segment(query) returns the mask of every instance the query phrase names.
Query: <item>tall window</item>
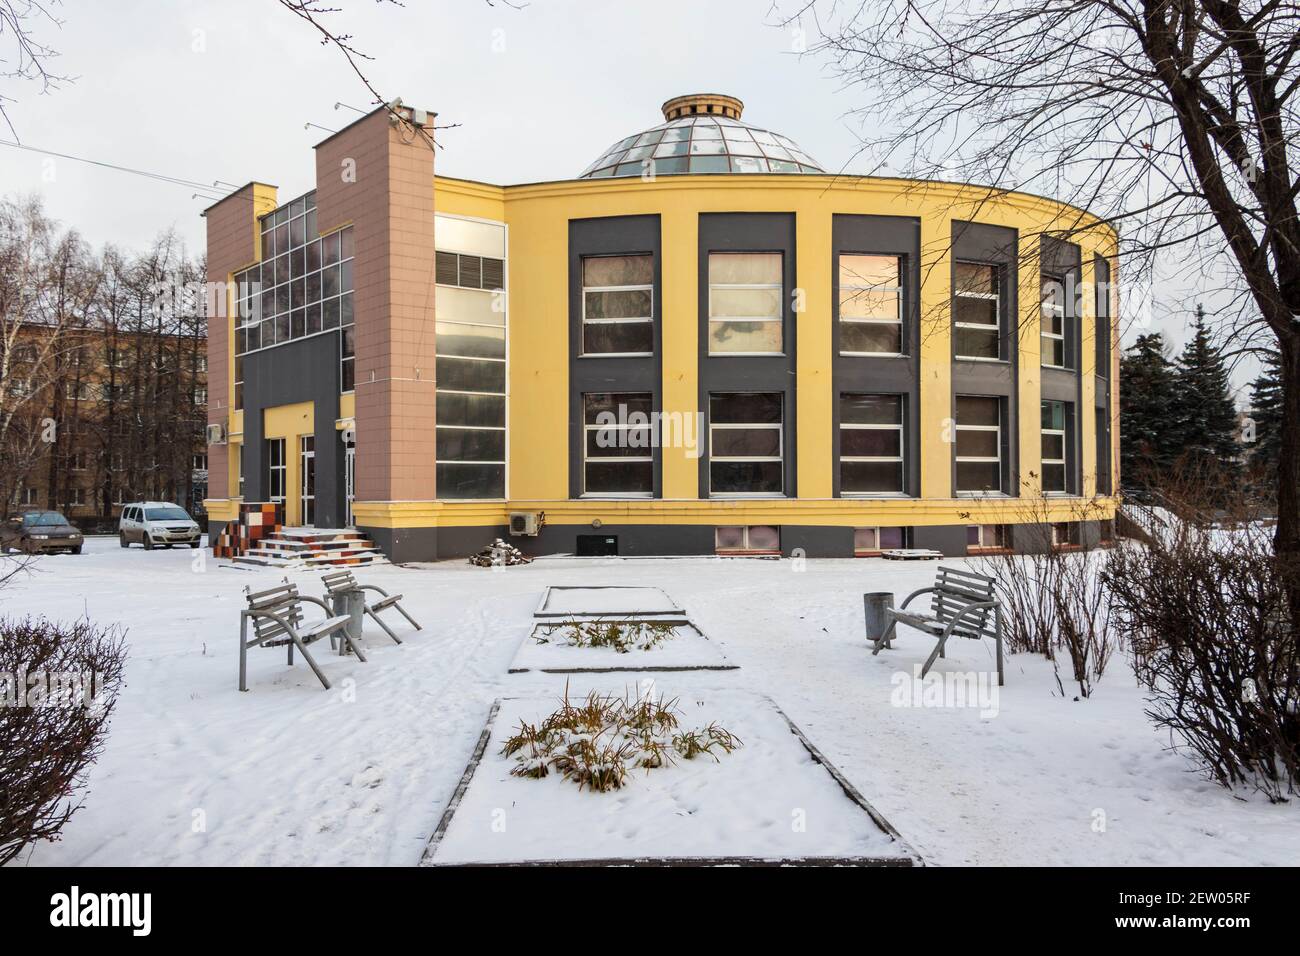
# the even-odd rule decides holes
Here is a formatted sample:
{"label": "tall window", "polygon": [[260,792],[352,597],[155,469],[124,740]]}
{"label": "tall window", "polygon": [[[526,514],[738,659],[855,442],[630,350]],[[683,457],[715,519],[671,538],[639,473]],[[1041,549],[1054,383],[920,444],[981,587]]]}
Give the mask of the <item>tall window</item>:
{"label": "tall window", "polygon": [[285,438],[266,439],[266,455],[268,474],[268,499],[273,502],[281,502],[285,500],[287,484],[287,463],[286,459]]}
{"label": "tall window", "polygon": [[709,354],[781,354],[783,350],[783,304],[782,253],[709,253]]}
{"label": "tall window", "polygon": [[845,355],[897,355],[903,352],[902,291],[902,258],[895,256],[841,254],[838,263],[839,295],[839,352]]}
{"label": "tall window", "polygon": [[1109,380],[1111,372],[1110,282],[1110,268],[1107,260],[1097,256],[1094,260],[1094,284],[1096,324],[1095,329],[1095,353],[1096,375]]}
{"label": "tall window", "polygon": [[998,397],[958,396],[956,400],[956,490],[958,494],[998,493],[1002,491],[1002,426],[1001,401]]}
{"label": "tall window", "polygon": [[710,494],[715,495],[779,495],[783,493],[783,396],[779,393],[728,393],[710,395]]}
{"label": "tall window", "polygon": [[1001,357],[1000,346],[1000,316],[1001,312],[1000,269],[995,265],[964,262],[954,264],[954,292],[953,299],[955,354],[958,358],[969,360],[997,360]]}
{"label": "tall window", "polygon": [[903,400],[901,395],[841,394],[840,399],[840,487],[842,495],[865,495],[900,494],[904,493],[903,438]]}
{"label": "tall window", "polygon": [[651,424],[652,398],[651,393],[592,393],[583,396],[584,414],[584,494],[626,497],[651,497],[653,493],[653,453]]}
{"label": "tall window", "polygon": [[1097,493],[1103,495],[1112,494],[1110,418],[1107,408],[1102,407],[1095,410],[1096,465],[1097,469],[1096,488]]}
{"label": "tall window", "polygon": [[653,256],[648,255],[586,257],[582,259],[583,307],[582,351],[583,355],[651,355],[654,347],[653,308]]}
{"label": "tall window", "polygon": [[1042,318],[1041,341],[1041,365],[1049,367],[1066,367],[1066,305],[1065,282],[1063,277],[1044,275],[1041,281],[1041,306]]}
{"label": "tall window", "polygon": [[443,283],[453,278],[446,267],[449,257],[439,250],[436,321],[436,494],[441,499],[502,499],[506,493],[506,460],[507,298],[499,286],[504,277],[505,229],[502,225],[438,216],[434,233],[461,247],[455,251],[455,283]]}
{"label": "tall window", "polygon": [[1042,485],[1044,493],[1055,494],[1064,494],[1068,492],[1066,443],[1066,404],[1059,401],[1043,401],[1042,406],[1041,435],[1042,457]]}

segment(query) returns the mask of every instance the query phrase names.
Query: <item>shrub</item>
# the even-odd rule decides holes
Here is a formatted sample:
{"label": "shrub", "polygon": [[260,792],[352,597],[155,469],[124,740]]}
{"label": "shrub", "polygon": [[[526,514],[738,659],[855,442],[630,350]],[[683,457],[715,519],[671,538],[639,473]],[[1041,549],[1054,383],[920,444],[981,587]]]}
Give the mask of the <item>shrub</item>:
{"label": "shrub", "polygon": [[[1091,696],[1120,640],[1111,618],[1111,603],[1100,569],[1100,553],[1077,546],[1051,546],[1051,503],[1044,499],[1026,498],[1018,529],[1017,547],[1024,551],[984,556],[975,564],[979,571],[994,578],[996,593],[1003,607],[1006,646],[1011,653],[1040,653],[1053,662],[1058,690],[1066,696],[1065,680],[1077,685],[1079,697]],[[1071,520],[1075,523],[1098,519],[1100,512],[1092,502],[1075,503]],[[1068,663],[1068,678],[1063,678],[1062,663]]]}
{"label": "shrub", "polygon": [[17,856],[27,846],[39,840],[53,841],[81,805],[86,772],[100,754],[120,687],[126,654],[124,638],[114,629],[100,629],[86,619],[68,624],[33,618],[0,620],[0,866]]}
{"label": "shrub", "polygon": [[1273,554],[1268,531],[1257,523],[1217,529],[1179,521],[1170,533],[1155,538],[1146,546],[1128,545],[1109,554],[1104,574],[1115,601],[1118,623],[1129,641],[1137,674],[1148,690],[1148,716],[1174,733],[1175,747],[1189,749],[1209,776],[1225,786],[1254,785],[1276,802],[1300,787],[1300,664],[1296,627],[1286,606],[1288,570]]}

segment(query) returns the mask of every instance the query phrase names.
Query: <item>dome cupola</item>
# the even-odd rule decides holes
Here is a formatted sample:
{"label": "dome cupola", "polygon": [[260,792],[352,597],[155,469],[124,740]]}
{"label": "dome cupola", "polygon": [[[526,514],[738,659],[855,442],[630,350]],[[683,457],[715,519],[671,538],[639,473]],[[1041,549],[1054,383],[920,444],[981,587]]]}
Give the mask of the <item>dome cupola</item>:
{"label": "dome cupola", "polygon": [[578,177],[593,178],[696,173],[824,173],[824,169],[786,136],[741,122],[744,103],[737,98],[726,94],[702,93],[673,97],[662,104],[663,124],[626,137],[611,146]]}

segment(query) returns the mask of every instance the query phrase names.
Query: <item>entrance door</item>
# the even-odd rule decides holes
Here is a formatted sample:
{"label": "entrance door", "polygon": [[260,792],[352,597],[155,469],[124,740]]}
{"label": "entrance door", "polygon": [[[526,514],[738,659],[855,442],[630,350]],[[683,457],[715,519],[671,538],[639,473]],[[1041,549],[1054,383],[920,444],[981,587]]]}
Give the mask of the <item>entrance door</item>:
{"label": "entrance door", "polygon": [[353,505],[355,494],[355,442],[346,442],[345,447],[345,526],[350,527],[354,526],[353,513]]}
{"label": "entrance door", "polygon": [[314,487],[315,481],[315,459],[314,436],[307,435],[300,438],[301,474],[301,507],[300,511],[302,525],[308,527],[314,527],[315,521],[314,503],[315,499]]}

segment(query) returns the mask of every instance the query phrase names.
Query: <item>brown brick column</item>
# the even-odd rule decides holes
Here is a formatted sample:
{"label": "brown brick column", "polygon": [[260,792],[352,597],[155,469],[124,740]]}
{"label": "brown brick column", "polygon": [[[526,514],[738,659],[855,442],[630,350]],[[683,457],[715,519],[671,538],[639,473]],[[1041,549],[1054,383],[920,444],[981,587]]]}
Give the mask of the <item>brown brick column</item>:
{"label": "brown brick column", "polygon": [[392,124],[387,109],[378,109],[316,146],[317,222],[322,233],[351,222],[355,241],[354,290],[356,325],[356,500],[361,501],[415,501],[435,498],[434,183],[434,154],[430,140],[407,124]]}
{"label": "brown brick column", "polygon": [[[276,208],[276,187],[252,181],[204,211],[207,234],[207,277],[209,293],[206,297],[208,368],[208,423],[230,426],[233,399],[233,334],[237,299],[230,285],[235,271],[248,267],[260,257],[260,235],[258,217]],[[208,445],[208,499],[225,499],[231,497],[229,444]]]}

